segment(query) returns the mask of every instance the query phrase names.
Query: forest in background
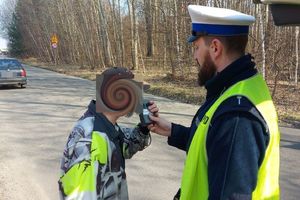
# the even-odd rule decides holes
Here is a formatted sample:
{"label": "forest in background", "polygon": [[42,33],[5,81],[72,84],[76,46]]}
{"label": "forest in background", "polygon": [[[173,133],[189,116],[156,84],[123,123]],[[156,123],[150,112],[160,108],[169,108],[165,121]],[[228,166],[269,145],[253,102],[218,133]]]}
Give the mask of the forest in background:
{"label": "forest in background", "polygon": [[[178,76],[183,76],[191,72],[194,64],[191,45],[186,42],[191,30],[191,23],[187,8],[188,4],[197,4],[234,9],[256,17],[256,22],[251,28],[249,45],[247,51],[252,53],[261,71],[268,80],[282,80],[291,83],[297,83],[299,66],[299,27],[275,27],[268,6],[260,4],[254,4],[252,0],[139,0],[93,0],[89,1],[75,0],[17,0],[15,4],[12,21],[6,25],[10,41],[12,53],[36,57],[43,61],[79,65],[83,68],[89,69],[104,68],[114,66],[125,66],[132,69],[137,69],[145,72],[157,69],[169,70],[174,78]],[[58,46],[56,50],[51,47],[50,38],[55,33],[58,38]],[[14,4],[10,1],[6,0],[8,4]]]}
{"label": "forest in background", "polygon": [[[273,97],[277,95],[278,100],[300,93],[297,85],[299,77],[299,27],[293,26],[284,26],[278,27],[274,25],[269,6],[261,4],[254,4],[252,0],[88,0],[3,0],[5,7],[0,14],[0,21],[5,30],[3,30],[10,41],[10,51],[14,55],[25,57],[34,57],[46,63],[55,63],[55,65],[77,65],[80,69],[93,72],[112,66],[123,66],[145,74],[167,73],[169,80],[183,80],[191,76],[195,77],[196,69],[193,57],[191,44],[187,43],[187,39],[191,32],[191,20],[186,7],[190,4],[194,4],[228,8],[255,16],[256,22],[251,26],[247,52],[251,53],[255,58],[258,68],[269,84]],[[58,40],[56,49],[51,47],[51,38],[56,33]],[[287,88],[277,92],[278,84]],[[284,93],[288,89],[288,94]]]}

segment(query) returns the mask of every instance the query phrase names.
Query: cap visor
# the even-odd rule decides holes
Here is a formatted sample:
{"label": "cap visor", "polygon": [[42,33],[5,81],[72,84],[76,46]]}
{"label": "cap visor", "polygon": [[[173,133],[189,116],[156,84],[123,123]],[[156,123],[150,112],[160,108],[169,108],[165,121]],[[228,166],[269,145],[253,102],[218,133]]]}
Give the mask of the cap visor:
{"label": "cap visor", "polygon": [[199,36],[193,36],[193,35],[189,37],[187,41],[189,42],[187,43],[192,43],[193,42],[199,38]]}

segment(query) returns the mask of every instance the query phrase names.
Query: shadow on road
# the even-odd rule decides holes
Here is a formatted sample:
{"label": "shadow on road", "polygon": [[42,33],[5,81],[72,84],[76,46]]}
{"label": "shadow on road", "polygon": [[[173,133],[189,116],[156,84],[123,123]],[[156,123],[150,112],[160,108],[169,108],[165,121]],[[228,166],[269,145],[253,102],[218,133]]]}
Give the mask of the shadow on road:
{"label": "shadow on road", "polygon": [[21,86],[13,85],[2,85],[4,86],[0,86],[0,90],[6,90],[19,89],[25,89],[20,87]]}
{"label": "shadow on road", "polygon": [[2,99],[2,102],[6,102],[8,103],[8,102],[12,103],[31,105],[44,105],[48,106],[63,107],[81,108],[85,108],[87,106],[67,104],[60,103],[44,102],[37,102],[31,101],[15,100],[6,100],[8,101],[4,100],[4,101]]}
{"label": "shadow on road", "polygon": [[300,150],[300,142],[294,141],[289,140],[281,139],[281,142],[285,142],[290,144],[286,144],[280,146],[282,147],[289,148],[293,149]]}

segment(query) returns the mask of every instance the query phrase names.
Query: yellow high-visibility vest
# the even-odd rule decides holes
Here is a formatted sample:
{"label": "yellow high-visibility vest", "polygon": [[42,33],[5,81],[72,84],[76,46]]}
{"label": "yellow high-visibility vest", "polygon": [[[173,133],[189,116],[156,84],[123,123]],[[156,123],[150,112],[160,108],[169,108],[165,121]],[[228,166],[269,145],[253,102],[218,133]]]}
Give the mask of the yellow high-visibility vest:
{"label": "yellow high-visibility vest", "polygon": [[85,160],[72,166],[60,179],[59,182],[61,182],[64,192],[67,197],[66,199],[84,199],[95,200],[97,199],[96,194],[97,169],[99,164],[106,164],[108,159],[108,144],[109,142],[107,137],[103,134],[97,131],[93,131],[92,135],[91,148],[91,157],[90,161]]}
{"label": "yellow high-visibility vest", "polygon": [[268,131],[270,138],[268,146],[265,153],[264,159],[258,171],[257,182],[255,190],[252,193],[252,200],[275,200],[279,199],[279,147],[280,137],[277,114],[267,86],[261,75],[258,74],[247,79],[239,82],[227,89],[208,110],[204,116],[197,129],[191,143],[187,156],[183,173],[181,185],[181,193],[180,200],[207,200],[209,195],[208,176],[208,166],[206,146],[206,139],[210,122],[215,112],[221,103],[232,96],[243,96],[250,100],[256,107],[264,119],[269,129]]}

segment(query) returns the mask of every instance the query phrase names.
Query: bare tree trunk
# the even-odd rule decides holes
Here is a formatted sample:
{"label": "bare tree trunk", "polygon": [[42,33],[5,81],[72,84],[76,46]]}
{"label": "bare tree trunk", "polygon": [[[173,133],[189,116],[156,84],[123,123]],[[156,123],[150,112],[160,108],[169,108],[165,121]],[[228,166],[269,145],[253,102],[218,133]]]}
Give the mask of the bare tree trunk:
{"label": "bare tree trunk", "polygon": [[272,95],[271,95],[273,99],[275,97],[277,86],[278,80],[280,73],[280,67],[278,67],[277,63],[278,55],[280,51],[281,48],[279,46],[278,48],[275,52],[273,58],[273,63],[272,63],[275,73],[274,82],[274,86],[272,91]]}
{"label": "bare tree trunk", "polygon": [[163,42],[165,45],[163,47],[164,51],[163,58],[163,69],[166,69],[167,65],[167,55],[169,42],[167,41],[169,41],[168,36],[169,35],[168,32],[166,16],[165,12],[162,8],[161,10],[163,23],[164,27],[163,31],[164,33]]}
{"label": "bare tree trunk", "polygon": [[140,54],[139,54],[142,65],[143,71],[144,74],[146,71],[144,62],[142,50],[140,42],[139,33],[138,36],[138,45]]}
{"label": "bare tree trunk", "polygon": [[215,0],[207,0],[207,6],[211,6],[211,7],[215,5]]}
{"label": "bare tree trunk", "polygon": [[95,65],[92,46],[91,41],[93,37],[93,34],[91,34],[91,30],[89,21],[88,16],[90,13],[87,8],[83,1],[79,0],[78,3],[78,12],[80,15],[80,17],[76,19],[79,21],[80,19],[80,23],[78,23],[78,26],[80,30],[80,35],[82,39],[83,46],[85,50],[86,60],[90,69],[93,70],[95,69]]}
{"label": "bare tree trunk", "polygon": [[138,65],[137,48],[137,30],[137,26],[135,10],[136,0],[128,0],[128,5],[129,13],[131,21],[131,46],[132,66],[132,70],[138,69]]}
{"label": "bare tree trunk", "polygon": [[299,84],[298,83],[298,77],[299,61],[299,27],[296,27],[296,32],[295,30],[296,34],[295,39],[296,39],[296,43],[295,47],[296,45],[295,49],[296,48],[295,52],[296,56],[296,60],[295,75],[295,85]]}
{"label": "bare tree trunk", "polygon": [[260,32],[261,40],[262,44],[261,49],[262,47],[262,74],[265,79],[266,76],[266,57],[265,40],[264,24],[263,21],[264,23],[263,16],[263,12],[262,5],[259,5],[259,16]]}
{"label": "bare tree trunk", "polygon": [[152,6],[152,4],[151,0],[144,0],[144,6],[145,20],[146,24],[147,40],[147,57],[152,57],[153,55],[153,38],[152,34],[153,27],[152,14],[151,10]]}
{"label": "bare tree trunk", "polygon": [[[118,25],[116,13],[116,8],[115,1],[110,2],[109,0],[108,3],[110,6],[111,13],[112,19],[112,26],[114,38],[114,43],[116,47],[115,50],[115,54],[117,58],[116,62],[118,66],[121,66],[122,53],[121,46],[119,41],[120,39],[120,35]],[[112,6],[111,4],[112,2]]]}
{"label": "bare tree trunk", "polygon": [[158,28],[160,21],[160,12],[159,7],[163,5],[159,4],[162,3],[158,0],[153,0],[152,5],[153,9],[152,14],[152,19],[153,27],[152,25],[153,31],[153,54],[156,55],[158,46],[160,46],[159,39],[160,39],[157,33],[158,32]]}
{"label": "bare tree trunk", "polygon": [[123,22],[121,12],[121,5],[120,0],[118,0],[118,8],[119,24],[119,36],[120,40],[119,41],[121,49],[121,66],[123,66],[125,62],[125,49],[124,45],[123,30]]}
{"label": "bare tree trunk", "polygon": [[[166,44],[168,51],[170,61],[172,77],[174,79],[176,75],[176,64],[173,57],[174,55],[173,51],[174,51],[172,42],[172,38],[174,29],[173,24],[172,25],[170,17],[168,21],[167,19],[165,25],[166,29],[165,33],[166,39]],[[167,9],[168,13],[167,12],[166,16],[171,16],[172,16],[172,11],[171,9]],[[168,2],[170,5],[173,4],[172,0],[169,0]],[[173,16],[174,18],[174,10],[173,12]],[[169,24],[168,22],[169,21]]]}
{"label": "bare tree trunk", "polygon": [[103,48],[104,53],[105,63],[106,67],[110,67],[114,65],[114,64],[111,52],[111,48],[110,41],[108,35],[107,26],[106,15],[102,5],[102,0],[99,0],[98,3],[99,6],[100,22],[102,26],[103,27],[98,27],[101,29],[102,37],[102,41],[104,49]]}
{"label": "bare tree trunk", "polygon": [[174,0],[174,23],[175,39],[175,46],[176,58],[177,62],[175,63],[177,63],[174,70],[171,70],[174,72],[173,77],[177,76],[176,75],[175,72],[176,74],[176,68],[182,69],[181,68],[181,58],[180,53],[179,36],[179,32],[178,28],[179,30],[178,21],[178,13],[177,0]]}

